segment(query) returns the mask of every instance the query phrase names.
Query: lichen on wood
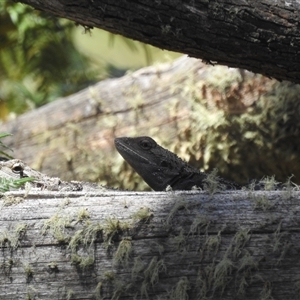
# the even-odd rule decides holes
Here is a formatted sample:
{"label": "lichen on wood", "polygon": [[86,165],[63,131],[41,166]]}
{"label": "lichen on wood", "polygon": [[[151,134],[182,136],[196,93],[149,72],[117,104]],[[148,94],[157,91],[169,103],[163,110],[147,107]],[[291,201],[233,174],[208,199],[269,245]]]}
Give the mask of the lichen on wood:
{"label": "lichen on wood", "polygon": [[[281,299],[283,294],[290,299],[296,299],[299,292],[300,264],[298,259],[300,230],[298,216],[300,212],[299,200],[300,192],[293,188],[288,199],[285,195],[286,191],[222,191],[210,195],[208,191],[164,192],[152,192],[148,193],[113,191],[90,193],[29,192],[24,201],[8,206],[2,206],[0,213],[1,236],[0,253],[0,277],[2,284],[0,290],[1,299],[11,299],[11,294],[15,297],[81,299],[83,295],[87,299],[124,299],[130,297],[142,299],[154,299],[158,297],[166,299],[232,299],[233,295],[238,298],[247,299],[266,297]],[[263,209],[258,207],[256,199],[266,198],[272,204]],[[23,197],[25,192],[8,192],[7,197]],[[23,289],[14,289],[16,281]],[[45,290],[45,284],[51,287]],[[0,198],[0,202],[4,202],[4,198]]]}

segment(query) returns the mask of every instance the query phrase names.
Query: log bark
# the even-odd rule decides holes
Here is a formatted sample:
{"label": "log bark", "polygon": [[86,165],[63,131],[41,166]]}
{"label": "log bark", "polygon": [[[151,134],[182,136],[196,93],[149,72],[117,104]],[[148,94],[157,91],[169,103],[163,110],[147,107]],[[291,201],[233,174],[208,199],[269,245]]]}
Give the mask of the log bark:
{"label": "log bark", "polygon": [[8,192],[0,198],[0,226],[0,298],[4,300],[21,299],[176,299],[299,299],[300,287],[300,265],[299,256],[300,246],[299,207],[300,192],[289,189],[282,192],[258,192],[246,191],[217,193],[209,196],[206,192],[143,192],[101,191],[97,194],[71,193],[67,194],[45,191],[24,193],[20,191]]}
{"label": "log bark", "polygon": [[157,47],[187,54],[193,57],[200,58],[207,62],[219,64],[246,69],[282,80],[288,80],[298,83],[300,82],[300,51],[299,16],[300,6],[298,1],[292,0],[288,1],[280,0],[275,2],[271,0],[255,1],[230,0],[225,3],[217,0],[209,1],[205,0],[197,1],[114,1],[95,1],[83,0],[79,1],[69,0],[53,0],[49,1],[37,0],[21,0],[20,2],[26,3],[40,10],[52,13],[57,16],[67,18],[88,27],[96,27],[153,45]]}

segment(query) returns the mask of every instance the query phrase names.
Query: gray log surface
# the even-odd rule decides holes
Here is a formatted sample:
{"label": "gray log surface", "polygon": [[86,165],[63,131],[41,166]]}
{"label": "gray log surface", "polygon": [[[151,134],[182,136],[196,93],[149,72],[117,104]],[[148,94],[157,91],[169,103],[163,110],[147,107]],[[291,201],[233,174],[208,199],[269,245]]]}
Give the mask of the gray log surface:
{"label": "gray log surface", "polygon": [[0,299],[135,299],[209,299],[300,299],[300,226],[299,222],[300,208],[300,192],[288,190],[283,192],[239,191],[217,193],[211,196],[202,191],[180,192],[148,192],[104,191],[96,194],[79,192],[66,194],[44,191],[27,193],[18,191],[9,192],[0,198]]}
{"label": "gray log surface", "polygon": [[144,0],[134,1],[119,1],[63,0],[21,0],[19,1],[30,5],[37,9],[51,13],[57,16],[67,18],[88,27],[96,27],[156,46],[164,49],[181,52],[193,57],[200,58],[208,62],[221,64],[245,69],[282,80],[288,80],[298,83],[300,82],[300,32],[299,28],[300,2],[293,0],[276,0],[250,1],[236,0],[220,1],[216,0],[184,1],[148,1]]}

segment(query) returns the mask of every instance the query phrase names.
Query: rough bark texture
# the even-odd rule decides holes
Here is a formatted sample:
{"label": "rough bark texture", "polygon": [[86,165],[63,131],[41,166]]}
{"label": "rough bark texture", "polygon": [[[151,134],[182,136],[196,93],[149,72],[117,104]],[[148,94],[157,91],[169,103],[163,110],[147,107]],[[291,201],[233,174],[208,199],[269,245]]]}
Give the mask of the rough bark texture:
{"label": "rough bark texture", "polygon": [[216,0],[182,1],[122,1],[96,1],[84,0],[80,1],[68,0],[21,0],[20,2],[26,3],[40,10],[46,11],[58,16],[73,20],[81,24],[100,28],[165,49],[176,51],[211,62],[246,69],[282,80],[288,80],[300,83],[300,35],[299,26],[300,5],[298,1],[273,0],[255,1],[232,0],[224,2]]}
{"label": "rough bark texture", "polygon": [[96,194],[44,192],[8,192],[0,200],[0,268],[0,296],[1,300],[22,299],[129,299],[203,299],[299,299],[300,283],[300,265],[299,256],[300,246],[299,207],[300,193],[289,190],[282,192],[227,192],[210,196],[205,192],[151,192],[147,193],[108,191]]}

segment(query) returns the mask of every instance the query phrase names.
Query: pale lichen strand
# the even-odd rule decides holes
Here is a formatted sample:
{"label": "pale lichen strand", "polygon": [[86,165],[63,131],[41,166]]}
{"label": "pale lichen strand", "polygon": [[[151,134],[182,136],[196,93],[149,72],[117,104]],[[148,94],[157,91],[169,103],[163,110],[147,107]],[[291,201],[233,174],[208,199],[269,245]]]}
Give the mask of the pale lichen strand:
{"label": "pale lichen strand", "polygon": [[128,237],[123,237],[123,238],[119,244],[117,249],[114,254],[113,258],[116,264],[119,264],[123,266],[128,266],[131,253],[132,253],[133,248],[132,243],[132,239]]}
{"label": "pale lichen strand", "polygon": [[8,247],[8,248],[12,250],[16,250],[19,245],[20,242],[26,233],[28,226],[26,223],[19,223],[18,225],[17,223],[12,231],[8,231],[7,229],[2,230],[0,233],[0,248]]}
{"label": "pale lichen strand", "polygon": [[174,289],[170,292],[169,299],[176,300],[187,300],[189,299],[188,290],[192,289],[191,288],[189,281],[187,277],[184,277],[180,278],[176,285]]}
{"label": "pale lichen strand", "polygon": [[151,260],[148,265],[144,271],[144,278],[142,284],[141,283],[140,293],[142,297],[145,296],[148,298],[148,293],[149,289],[154,287],[158,282],[160,273],[168,271],[167,270],[164,260],[162,259],[159,260],[157,256],[154,256]]}
{"label": "pale lichen strand", "polygon": [[180,197],[176,198],[174,196],[175,203],[171,209],[167,217],[166,222],[165,222],[167,226],[169,226],[173,218],[179,210],[183,210],[188,211],[188,203],[184,198]]}
{"label": "pale lichen strand", "polygon": [[207,191],[211,198],[215,193],[226,190],[226,186],[219,182],[217,177],[218,169],[215,168],[212,172],[209,173],[204,181],[204,191]]}
{"label": "pale lichen strand", "polygon": [[4,196],[0,199],[3,200],[3,204],[1,204],[5,207],[6,206],[18,205],[17,204],[24,202],[25,198],[23,197],[19,197],[11,195],[8,195],[4,194]]}

